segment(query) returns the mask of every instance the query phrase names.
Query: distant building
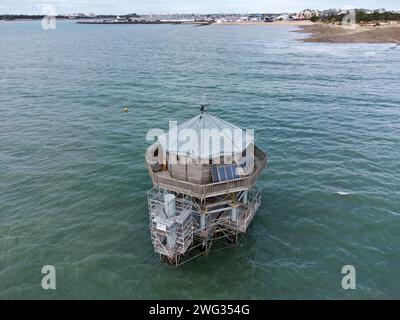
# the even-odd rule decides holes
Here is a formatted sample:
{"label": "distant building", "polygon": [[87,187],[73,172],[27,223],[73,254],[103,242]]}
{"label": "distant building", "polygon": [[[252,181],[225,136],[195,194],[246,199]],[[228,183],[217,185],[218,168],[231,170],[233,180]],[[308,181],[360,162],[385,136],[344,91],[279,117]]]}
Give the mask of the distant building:
{"label": "distant building", "polygon": [[285,21],[290,19],[290,18],[289,14],[282,14],[278,16],[277,15],[276,20],[285,20]]}
{"label": "distant building", "polygon": [[241,22],[249,21],[249,20],[248,16],[242,16],[236,21]]}
{"label": "distant building", "polygon": [[70,19],[84,18],[87,17],[84,13],[74,13],[72,14],[66,14],[65,16]]}
{"label": "distant building", "polygon": [[321,14],[322,13],[318,10],[304,9],[306,10],[301,11],[301,12],[294,15],[294,19],[301,20],[308,20],[315,16],[318,16],[318,18]]}

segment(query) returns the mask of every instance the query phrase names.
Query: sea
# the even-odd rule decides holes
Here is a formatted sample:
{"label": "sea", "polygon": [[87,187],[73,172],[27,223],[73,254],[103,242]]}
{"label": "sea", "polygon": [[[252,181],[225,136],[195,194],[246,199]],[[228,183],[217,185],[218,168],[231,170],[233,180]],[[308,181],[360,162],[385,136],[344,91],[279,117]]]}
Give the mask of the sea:
{"label": "sea", "polygon": [[[309,36],[296,32],[297,26],[227,25],[194,26],[188,25],[80,25],[73,21],[57,21],[55,30],[43,28],[40,21],[0,22],[0,299],[400,299],[400,49],[391,44],[338,44],[304,43],[299,39]],[[150,143],[145,138],[150,129],[168,129],[169,120],[182,121],[197,115],[205,95],[209,112],[242,128],[255,129],[256,145],[268,154],[268,165],[257,183],[262,190],[262,204],[244,238],[237,247],[211,253],[176,268],[164,264],[154,252],[150,239],[147,194],[152,185],[145,166],[144,154]],[[45,265],[54,265],[56,288],[45,290],[42,285]],[[355,289],[346,287],[350,265]]]}

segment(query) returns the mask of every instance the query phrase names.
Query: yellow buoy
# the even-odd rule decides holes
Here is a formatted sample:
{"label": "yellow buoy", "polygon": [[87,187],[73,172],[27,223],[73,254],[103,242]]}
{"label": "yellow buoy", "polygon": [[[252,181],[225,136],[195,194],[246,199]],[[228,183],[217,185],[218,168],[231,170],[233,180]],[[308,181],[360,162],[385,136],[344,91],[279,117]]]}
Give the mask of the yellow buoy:
{"label": "yellow buoy", "polygon": [[126,106],[123,110],[124,112],[128,112],[129,111],[127,107]]}

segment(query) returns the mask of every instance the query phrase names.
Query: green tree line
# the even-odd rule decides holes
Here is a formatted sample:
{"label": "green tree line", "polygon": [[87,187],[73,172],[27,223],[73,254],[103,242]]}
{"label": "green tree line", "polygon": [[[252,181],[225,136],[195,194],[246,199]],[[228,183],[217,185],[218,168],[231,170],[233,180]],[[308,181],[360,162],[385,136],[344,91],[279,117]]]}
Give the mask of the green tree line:
{"label": "green tree line", "polygon": [[[356,22],[358,23],[362,22],[383,21],[390,21],[388,20],[396,21],[400,21],[400,13],[392,12],[387,12],[379,13],[377,10],[372,13],[367,14],[365,11],[361,10],[356,10]],[[338,22],[342,21],[346,14],[341,14],[339,15],[335,15],[324,17],[323,18],[315,16],[311,18],[311,21],[315,22],[319,21],[328,22]]]}

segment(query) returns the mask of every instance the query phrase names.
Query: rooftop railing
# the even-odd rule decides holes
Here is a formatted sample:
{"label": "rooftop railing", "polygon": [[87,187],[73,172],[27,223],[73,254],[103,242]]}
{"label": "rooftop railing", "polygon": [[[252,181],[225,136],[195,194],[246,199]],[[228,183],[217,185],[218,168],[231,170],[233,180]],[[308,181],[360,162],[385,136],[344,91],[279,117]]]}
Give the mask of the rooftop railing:
{"label": "rooftop railing", "polygon": [[192,196],[197,198],[204,199],[208,197],[215,196],[231,192],[235,192],[248,189],[254,185],[264,169],[267,161],[267,157],[265,153],[256,147],[255,148],[255,169],[250,175],[233,180],[207,184],[197,184],[182,180],[179,180],[153,171],[146,158],[147,166],[154,186],[176,192]]}

